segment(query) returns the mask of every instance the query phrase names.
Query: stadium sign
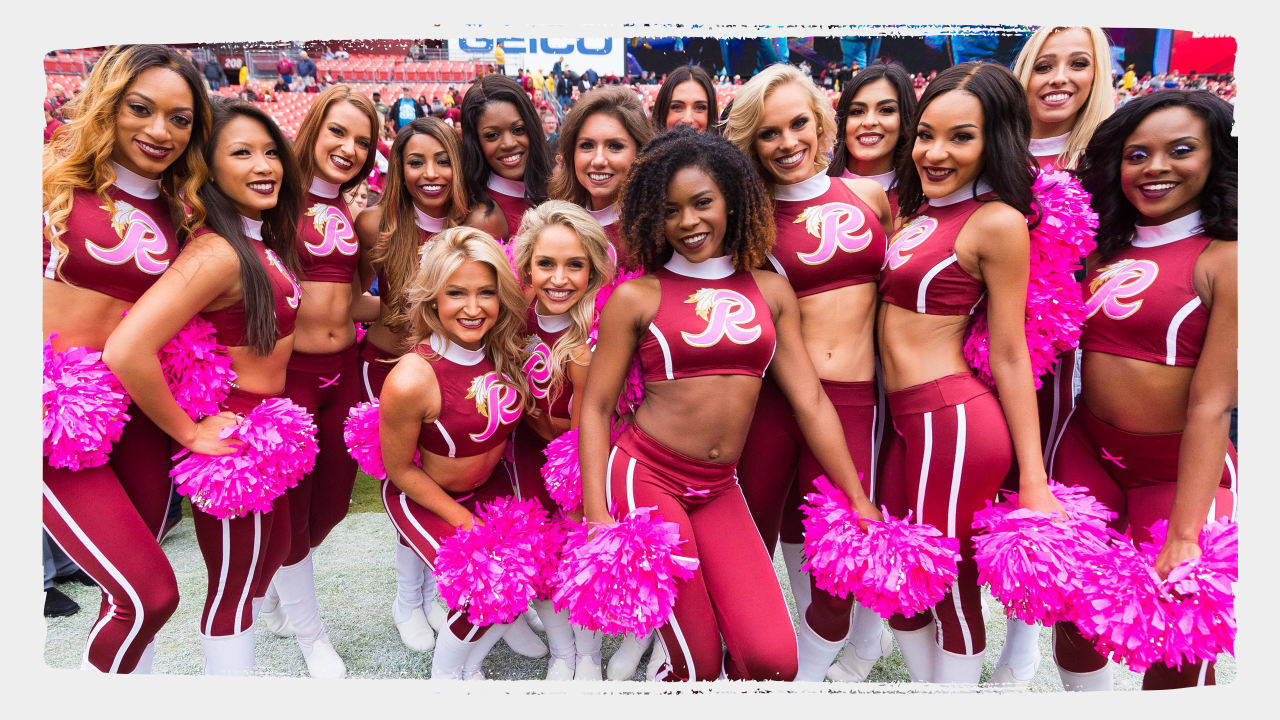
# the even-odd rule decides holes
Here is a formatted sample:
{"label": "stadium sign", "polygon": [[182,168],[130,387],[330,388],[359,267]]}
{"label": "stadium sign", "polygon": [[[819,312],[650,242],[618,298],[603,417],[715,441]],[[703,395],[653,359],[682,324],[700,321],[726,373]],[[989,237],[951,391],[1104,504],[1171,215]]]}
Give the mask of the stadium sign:
{"label": "stadium sign", "polygon": [[576,72],[582,72],[589,68],[601,75],[612,73],[619,75],[624,74],[625,50],[623,39],[619,37],[572,38],[499,37],[495,38],[455,38],[448,41],[449,60],[461,61],[491,60],[498,41],[502,43],[506,58],[506,70],[512,75],[519,68],[534,70],[540,69],[545,73],[549,73],[555,62],[561,58]]}

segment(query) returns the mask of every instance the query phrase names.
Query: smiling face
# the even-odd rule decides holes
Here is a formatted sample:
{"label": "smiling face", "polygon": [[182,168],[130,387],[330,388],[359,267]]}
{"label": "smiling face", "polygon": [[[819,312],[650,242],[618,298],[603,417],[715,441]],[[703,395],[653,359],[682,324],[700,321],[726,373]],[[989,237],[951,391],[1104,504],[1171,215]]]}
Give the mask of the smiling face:
{"label": "smiling face", "polygon": [[670,103],[665,121],[665,128],[669,130],[678,125],[688,125],[699,131],[705,130],[708,124],[709,100],[703,87],[696,80],[688,80],[681,83],[674,88],[670,99]]}
{"label": "smiling face", "polygon": [[858,90],[851,102],[845,126],[845,141],[849,156],[848,169],[857,175],[876,175],[888,172],[892,169],[894,148],[901,134],[901,118],[899,112],[899,99],[893,86],[887,79],[881,78],[866,84]]}
{"label": "smiling face", "polygon": [[691,262],[698,262],[724,254],[723,244],[727,225],[727,203],[719,187],[711,176],[701,168],[688,165],[674,173],[668,184],[665,209],[664,232],[666,239],[676,252]]}
{"label": "smiling face", "polygon": [[617,118],[607,112],[597,112],[587,117],[578,132],[573,155],[574,173],[577,180],[587,191],[591,198],[592,209],[601,210],[616,201],[623,180],[635,158],[637,150],[636,142]]}
{"label": "smiling face", "polygon": [[941,198],[971,184],[983,168],[983,112],[979,100],[971,94],[961,91],[950,91],[937,96],[923,111],[917,124],[917,136],[912,151],[912,158],[920,177],[924,195],[929,198]]}
{"label": "smiling face", "polygon": [[496,323],[500,309],[497,279],[493,268],[488,264],[466,259],[457,270],[450,275],[435,299],[437,314],[449,340],[466,349],[475,350],[482,346],[486,334]]}
{"label": "smiling face", "polygon": [[772,182],[781,185],[797,183],[814,175],[819,143],[817,120],[804,90],[797,83],[787,82],[776,87],[764,100],[760,125],[755,132],[754,147],[757,157]]}
{"label": "smiling face", "polygon": [[1095,70],[1092,44],[1088,31],[1082,28],[1072,28],[1054,33],[1047,39],[1032,66],[1032,72],[1025,92],[1032,121],[1032,138],[1054,137],[1069,132],[1074,124],[1077,114],[1088,99],[1093,83]]}
{"label": "smiling face", "polygon": [[1140,224],[1156,225],[1169,222],[1200,209],[1200,197],[1209,175],[1212,160],[1210,140],[1205,121],[1186,107],[1174,106],[1158,110],[1145,117],[1125,141],[1120,166],[1122,192],[1142,217]]}
{"label": "smiling face", "polygon": [[588,254],[575,232],[568,226],[561,224],[553,224],[545,227],[535,240],[530,267],[531,284],[536,294],[538,311],[545,315],[557,315],[570,311],[582,297],[590,282],[590,262]]}
{"label": "smiling face", "polygon": [[115,141],[111,156],[113,160],[133,172],[146,177],[156,178],[181,156],[188,146],[194,122],[194,101],[190,88],[178,73],[166,68],[152,67],[139,74],[123,95],[115,115]]}
{"label": "smiling face", "polygon": [[493,101],[486,105],[480,115],[477,123],[479,140],[486,161],[491,170],[505,179],[519,181],[523,179],[530,142],[527,135],[527,129],[514,104],[503,101]]}
{"label": "smiling face", "polygon": [[405,185],[415,205],[424,212],[433,217],[445,217],[450,209],[451,199],[450,189],[454,176],[454,169],[444,146],[432,136],[424,133],[417,133],[410,137],[404,147],[403,173]]}
{"label": "smiling face", "polygon": [[340,185],[350,180],[363,166],[372,145],[374,131],[367,117],[355,106],[348,102],[335,102],[326,114],[314,148],[314,165],[316,174],[325,181]]}
{"label": "smiling face", "polygon": [[242,115],[231,119],[220,132],[212,155],[211,172],[212,179],[241,215],[256,220],[261,218],[261,212],[275,207],[284,173],[280,152],[267,129],[258,120]]}

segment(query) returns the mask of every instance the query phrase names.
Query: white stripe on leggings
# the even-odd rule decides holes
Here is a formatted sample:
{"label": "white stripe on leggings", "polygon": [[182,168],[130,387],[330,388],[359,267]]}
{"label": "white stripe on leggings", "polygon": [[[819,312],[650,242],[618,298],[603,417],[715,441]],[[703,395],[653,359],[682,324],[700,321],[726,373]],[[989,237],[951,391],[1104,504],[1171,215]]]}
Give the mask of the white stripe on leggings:
{"label": "white stripe on leggings", "polygon": [[367,397],[368,397],[370,402],[377,402],[378,398],[372,391],[371,384],[369,378],[368,372],[370,364],[367,360],[361,362],[362,375]]}
{"label": "white stripe on leggings", "polygon": [[634,510],[636,506],[634,495],[634,473],[637,461],[634,457],[629,459],[627,467],[626,479],[626,483],[628,510]]}
{"label": "white stripe on leggings", "polygon": [[[249,602],[249,598],[252,588],[252,580],[254,576],[262,540],[261,533],[261,522],[262,512],[253,512],[254,524],[254,543],[250,566],[243,591],[238,605],[235,612],[235,629],[233,634],[238,634],[244,630],[241,625],[243,614],[240,610]],[[224,547],[224,553],[228,552]]]}
{"label": "white stripe on leggings", "polygon": [[[947,536],[955,538],[957,534],[957,507],[965,455],[965,449],[967,441],[967,423],[964,403],[956,405],[956,446],[948,505]],[[958,580],[952,584],[951,600],[957,616],[963,637],[966,655],[973,655],[973,642],[959,596]]]}
{"label": "white stripe on leggings", "polygon": [[[1052,413],[1049,422],[1049,426],[1043,453],[1043,460],[1047,465],[1050,461],[1051,449],[1058,431],[1057,423],[1061,405],[1060,388],[1058,375],[1062,370],[1062,362],[1060,357],[1054,364],[1051,372],[1050,379],[1053,389]],[[1074,361],[1071,368],[1074,373]]]}
{"label": "white stripe on leggings", "polygon": [[1051,480],[1053,477],[1053,468],[1056,461],[1056,454],[1061,443],[1067,434],[1067,428],[1069,427],[1070,421],[1076,411],[1076,407],[1074,405],[1069,412],[1057,437],[1053,442],[1052,448],[1046,468]]}
{"label": "white stripe on leggings", "polygon": [[[77,538],[114,580],[118,582],[128,595],[135,608],[135,617],[132,627],[115,655],[109,672],[117,673],[126,651],[130,647],[141,629],[144,619],[144,610],[138,594],[122,573],[108,559],[98,546],[93,543],[47,485],[42,483],[44,496],[59,516]],[[87,662],[89,650],[95,637],[108,621],[115,616],[117,604],[102,582],[90,574],[107,597],[110,611],[98,621],[87,640],[83,657]],[[66,550],[56,539],[52,532],[48,536],[70,557]]]}
{"label": "white stripe on leggings", "polygon": [[605,485],[606,503],[606,509],[612,511],[613,500],[611,488],[611,477],[614,459],[618,449],[616,445],[609,452],[606,468],[606,481]]}
{"label": "white stripe on leggings", "polygon": [[1236,468],[1228,451],[1225,457],[1225,463],[1230,476],[1230,484],[1229,488],[1232,496],[1232,505],[1230,519],[1235,520],[1237,508],[1238,495],[1237,486],[1237,473]]}
{"label": "white stripe on leggings", "polygon": [[923,413],[924,426],[924,444],[915,515],[916,524],[923,523],[923,508],[925,496],[933,442],[932,423],[932,412]]}
{"label": "white stripe on leggings", "polygon": [[[387,515],[398,535],[406,540],[406,544],[429,569],[434,569],[432,565],[418,548],[412,543],[408,541],[409,536],[400,525],[391,511],[387,496],[387,488],[390,483],[390,480],[383,480],[382,491],[382,499]],[[430,543],[433,539],[429,536],[424,534]],[[403,508],[407,516],[408,511],[407,506]],[[432,546],[438,549],[438,546]],[[403,493],[401,496],[403,500]]]}
{"label": "white stripe on leggings", "polygon": [[882,425],[880,421],[879,409],[877,405],[872,405],[871,439],[870,466],[865,472],[869,473],[870,480],[867,495],[874,505],[877,480],[878,452],[882,437]]}
{"label": "white stripe on leggings", "polygon": [[229,522],[226,518],[221,521],[221,564],[219,580],[213,601],[202,633],[207,636],[212,637],[212,626],[223,596],[229,569],[230,556],[227,551],[230,541]]}
{"label": "white stripe on leggings", "polygon": [[1202,660],[1200,663],[1200,668],[1197,679],[1196,686],[1205,686],[1207,675],[1207,670],[1209,666],[1208,662]]}

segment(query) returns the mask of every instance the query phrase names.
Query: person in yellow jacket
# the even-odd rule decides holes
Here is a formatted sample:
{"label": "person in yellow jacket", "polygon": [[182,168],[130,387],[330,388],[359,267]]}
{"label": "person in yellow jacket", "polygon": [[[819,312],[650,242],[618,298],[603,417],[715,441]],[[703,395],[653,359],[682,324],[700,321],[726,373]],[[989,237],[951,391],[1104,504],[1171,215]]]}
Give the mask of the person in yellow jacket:
{"label": "person in yellow jacket", "polygon": [[1135,84],[1136,78],[1135,76],[1134,65],[1130,64],[1127,67],[1122,79],[1123,89],[1127,91],[1132,90]]}
{"label": "person in yellow jacket", "polygon": [[494,51],[494,58],[497,72],[504,75],[506,74],[505,63],[505,52],[500,41],[496,43]]}

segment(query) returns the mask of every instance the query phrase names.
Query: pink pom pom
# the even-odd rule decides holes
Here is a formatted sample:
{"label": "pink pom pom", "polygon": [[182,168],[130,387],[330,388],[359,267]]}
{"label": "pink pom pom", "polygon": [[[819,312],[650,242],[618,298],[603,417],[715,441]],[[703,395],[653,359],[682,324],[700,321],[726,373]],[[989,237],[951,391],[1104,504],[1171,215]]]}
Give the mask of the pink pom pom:
{"label": "pink pom pom", "polygon": [[933,606],[944,597],[958,574],[959,544],[955,538],[949,538],[930,525],[909,523],[910,517],[898,521],[885,513],[886,520],[869,522],[865,531],[860,527],[858,515],[851,510],[846,497],[823,476],[814,480],[818,492],[807,494],[800,511],[804,514],[806,564],[802,567],[813,575],[819,588],[840,597],[854,596],[857,601],[883,616],[897,613],[912,615]]}
{"label": "pink pom pom", "polygon": [[548,443],[543,452],[547,459],[541,470],[546,487],[551,499],[568,513],[582,508],[582,489],[580,468],[578,458],[578,430],[571,429]]}
{"label": "pink pom pom", "polygon": [[[1170,571],[1163,584],[1168,593],[1165,599],[1173,631],[1166,635],[1163,657],[1164,664],[1176,667],[1205,660],[1213,661],[1219,653],[1226,652],[1233,655],[1236,630],[1233,583],[1238,580],[1238,525],[1230,521],[1213,521],[1202,528],[1198,542],[1202,552],[1201,557],[1181,563]],[[1160,520],[1150,528],[1152,542],[1141,544],[1142,554],[1153,564],[1167,535],[1167,520]]]}
{"label": "pink pom pom", "polygon": [[[380,480],[386,479],[386,473],[382,458],[379,430],[379,406],[377,401],[359,403],[351,408],[345,421],[343,431],[344,442],[351,457],[356,460],[359,469],[374,478]],[[416,465],[421,465],[421,451],[416,448],[412,462]]]}
{"label": "pink pom pom", "polygon": [[194,420],[217,414],[228,395],[236,374],[231,368],[231,360],[226,347],[218,343],[213,325],[199,316],[195,316],[159,351],[159,359],[166,382],[179,406]]}
{"label": "pink pom pom", "polygon": [[356,321],[355,325],[356,339],[356,344],[362,342],[368,331],[364,324]]}
{"label": "pink pom pom", "polygon": [[547,562],[548,543],[545,532],[547,513],[536,500],[515,500],[509,497],[502,497],[489,504],[482,505],[476,514],[477,523],[470,529],[457,532],[441,543],[436,560],[435,572],[440,595],[452,610],[465,609],[470,622],[478,626],[508,623],[525,610],[537,594],[537,582]]}
{"label": "pink pom pom", "polygon": [[43,344],[44,359],[42,403],[43,452],[50,467],[77,470],[100,466],[106,463],[113,444],[119,440],[126,422],[131,418],[126,411],[130,401],[119,381],[101,359],[101,352],[75,346],[61,352],[54,352],[49,341],[57,334],[52,334]]}
{"label": "pink pom pom", "polygon": [[509,265],[518,282],[523,286],[522,275],[521,271],[517,264],[516,254],[518,238],[514,236],[507,240],[499,240],[498,243],[503,250],[508,260]]}
{"label": "pink pom pom", "polygon": [[[170,472],[180,495],[188,496],[194,506],[219,519],[240,517],[251,512],[269,512],[273,501],[288,488],[296,486],[303,476],[313,469],[318,450],[315,424],[307,411],[286,398],[269,398],[261,402],[237,424],[223,429],[219,436],[243,443],[231,454],[219,456],[192,454],[178,462]],[[187,454],[185,450],[176,457]]]}
{"label": "pink pom pom", "polygon": [[608,527],[586,522],[570,529],[564,547],[553,595],[556,610],[568,608],[571,622],[585,628],[612,634],[627,632],[641,636],[666,624],[673,608],[677,592],[676,581],[692,578],[698,566],[698,559],[678,556],[674,553],[684,541],[679,536],[679,525],[652,514],[656,507],[641,507],[630,512],[622,521]]}
{"label": "pink pom pom", "polygon": [[[1040,378],[1051,369],[1059,353],[1076,348],[1085,316],[1083,296],[1072,274],[1082,267],[1083,259],[1097,246],[1094,240],[1097,216],[1090,206],[1090,196],[1070,174],[1060,171],[1044,171],[1037,176],[1033,189],[1039,211],[1039,223],[1030,230],[1030,270],[1026,305],[1025,330],[1035,387],[1040,388]],[[989,365],[989,337],[984,306],[976,313],[968,331],[963,349],[964,357],[979,378],[993,388],[994,382]]]}
{"label": "pink pom pom", "polygon": [[572,529],[581,523],[575,522],[561,514],[556,514],[543,528],[539,541],[543,549],[539,551],[545,555],[546,561],[539,570],[535,583],[536,597],[542,600],[550,600],[558,586],[557,578],[566,541]]}

